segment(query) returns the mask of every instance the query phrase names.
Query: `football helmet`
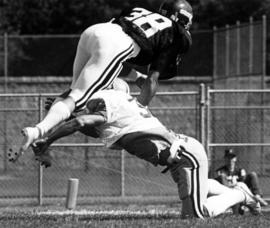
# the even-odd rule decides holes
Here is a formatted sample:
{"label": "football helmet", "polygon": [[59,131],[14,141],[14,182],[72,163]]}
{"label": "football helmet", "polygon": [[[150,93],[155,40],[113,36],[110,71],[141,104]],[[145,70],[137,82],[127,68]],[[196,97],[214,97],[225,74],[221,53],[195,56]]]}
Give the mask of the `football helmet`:
{"label": "football helmet", "polygon": [[112,89],[119,91],[121,91],[128,94],[130,93],[130,89],[128,83],[122,79],[118,78],[115,78],[115,79],[112,85]]}
{"label": "football helmet", "polygon": [[165,0],[161,5],[159,11],[159,13],[182,25],[188,30],[192,24],[193,12],[191,5],[185,0]]}

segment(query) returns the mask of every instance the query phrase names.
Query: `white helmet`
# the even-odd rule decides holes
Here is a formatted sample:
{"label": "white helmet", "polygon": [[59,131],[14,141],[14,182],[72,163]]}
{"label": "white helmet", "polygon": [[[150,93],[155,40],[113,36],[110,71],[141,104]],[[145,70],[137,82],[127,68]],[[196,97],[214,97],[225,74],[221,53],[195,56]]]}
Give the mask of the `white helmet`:
{"label": "white helmet", "polygon": [[128,94],[130,93],[130,89],[128,83],[122,79],[118,78],[116,78],[113,83],[112,86],[111,90],[112,89],[119,91],[122,91]]}

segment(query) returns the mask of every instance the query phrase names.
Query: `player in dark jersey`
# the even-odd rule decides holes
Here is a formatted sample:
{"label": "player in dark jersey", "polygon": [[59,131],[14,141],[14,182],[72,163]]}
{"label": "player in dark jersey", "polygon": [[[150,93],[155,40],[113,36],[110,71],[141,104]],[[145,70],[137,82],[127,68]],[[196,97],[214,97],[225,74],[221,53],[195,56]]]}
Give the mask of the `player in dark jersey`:
{"label": "player in dark jersey", "polygon": [[86,29],[81,36],[78,45],[73,67],[73,75],[72,82],[68,90],[54,102],[44,119],[33,127],[27,127],[22,130],[23,138],[19,151],[14,150],[18,157],[29,148],[30,145],[37,139],[45,135],[58,124],[68,119],[73,111],[79,111],[84,109],[87,101],[95,92],[108,88],[119,74],[123,66],[123,63],[129,61],[139,65],[150,65],[148,76],[143,84],[141,88],[141,94],[137,100],[143,105],[147,105],[155,94],[159,79],[167,79],[176,75],[176,62],[179,55],[186,52],[191,44],[191,38],[188,29],[191,24],[192,16],[192,8],[186,0],[166,0],[162,5],[160,9],[160,13],[152,12],[142,8],[135,8],[125,11],[117,18],[113,21],[94,25]]}
{"label": "player in dark jersey", "polygon": [[168,1],[165,1],[161,6],[158,13],[141,8],[134,8],[125,10],[114,22],[120,24],[124,31],[133,38],[140,48],[139,55],[126,61],[138,65],[150,65],[149,68],[148,76],[141,87],[142,89],[141,96],[138,98],[142,105],[147,105],[155,94],[159,80],[165,80],[176,76],[177,72],[177,66],[182,54],[185,54],[189,49],[192,43],[191,36],[189,32],[189,27],[191,26],[193,14],[192,13],[192,8],[186,0],[172,0]]}

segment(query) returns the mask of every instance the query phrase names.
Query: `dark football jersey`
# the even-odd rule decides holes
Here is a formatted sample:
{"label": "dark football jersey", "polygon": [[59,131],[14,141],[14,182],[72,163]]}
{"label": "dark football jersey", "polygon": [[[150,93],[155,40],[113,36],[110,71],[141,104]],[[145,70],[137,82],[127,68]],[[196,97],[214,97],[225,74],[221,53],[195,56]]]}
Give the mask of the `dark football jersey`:
{"label": "dark football jersey", "polygon": [[152,70],[160,72],[160,79],[167,79],[175,76],[177,71],[177,59],[179,55],[187,52],[192,43],[190,34],[181,25],[160,14],[141,8],[131,8],[133,9],[128,9],[122,12],[120,16],[116,18],[115,23],[119,24],[128,35],[132,37],[141,49],[137,57],[130,59],[129,62],[140,66],[149,65],[150,63],[150,70]]}

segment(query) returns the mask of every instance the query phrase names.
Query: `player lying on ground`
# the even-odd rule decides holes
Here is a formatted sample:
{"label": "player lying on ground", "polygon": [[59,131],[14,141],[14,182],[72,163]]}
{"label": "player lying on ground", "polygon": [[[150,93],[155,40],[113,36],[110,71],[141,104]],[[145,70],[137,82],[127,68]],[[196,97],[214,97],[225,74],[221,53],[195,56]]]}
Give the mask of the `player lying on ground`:
{"label": "player lying on ground", "polygon": [[123,149],[132,154],[151,163],[155,166],[159,165],[164,166],[168,166],[173,179],[177,184],[179,196],[182,201],[182,218],[193,218],[191,217],[203,218],[209,216],[216,216],[224,212],[232,206],[238,203],[243,203],[249,207],[255,215],[260,213],[260,205],[254,199],[253,195],[243,182],[231,189],[222,185],[216,181],[208,178],[208,160],[203,146],[196,139],[180,134],[176,134],[172,131],[167,129],[157,118],[152,115],[148,109],[140,105],[135,98],[122,91],[110,90],[104,90],[96,93],[87,101],[87,112],[71,120],[60,126],[43,139],[36,141],[33,148],[38,160],[44,164],[49,166],[51,162],[49,153],[47,149],[54,141],[60,138],[71,134],[77,131],[80,131],[89,136],[101,138],[107,147],[113,149]]}
{"label": "player lying on ground", "polygon": [[89,27],[82,33],[79,41],[73,67],[73,76],[70,89],[57,99],[43,120],[32,127],[27,127],[22,130],[23,138],[17,157],[21,154],[26,151],[33,141],[43,136],[54,127],[63,121],[69,118],[73,111],[79,111],[85,108],[85,104],[92,96],[95,92],[108,88],[120,73],[124,62],[128,61],[139,66],[145,66],[149,65],[149,71],[146,79],[141,88],[141,94],[138,98],[141,104],[147,105],[155,94],[158,86],[158,80],[164,79],[168,79],[177,75],[177,63],[179,60],[179,55],[186,53],[191,45],[191,36],[188,30],[191,24],[193,15],[191,5],[185,0],[165,0],[161,6],[159,12],[153,12],[143,8],[138,7],[129,9],[123,11],[120,16],[109,22],[97,24]]}

